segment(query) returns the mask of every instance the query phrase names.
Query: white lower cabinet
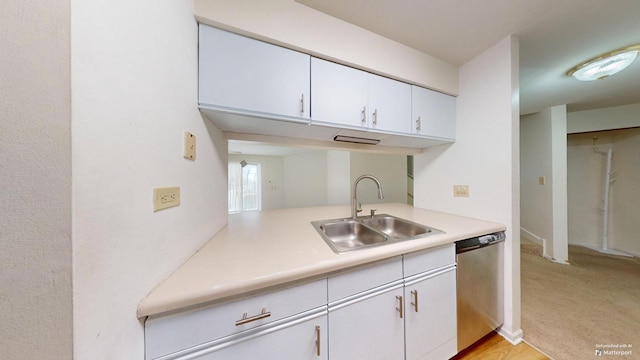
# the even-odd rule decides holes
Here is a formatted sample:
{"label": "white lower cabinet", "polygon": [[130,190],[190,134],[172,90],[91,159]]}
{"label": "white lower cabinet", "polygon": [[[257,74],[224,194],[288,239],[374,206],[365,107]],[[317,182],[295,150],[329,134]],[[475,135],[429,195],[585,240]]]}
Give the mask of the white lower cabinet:
{"label": "white lower cabinet", "polygon": [[457,350],[456,293],[456,266],[451,266],[424,276],[419,275],[406,281],[405,290],[405,305],[406,311],[405,320],[406,360],[433,360],[448,359],[455,355]]}
{"label": "white lower cabinet", "polygon": [[[457,353],[456,280],[455,246],[451,244],[406,255],[402,257],[381,262],[375,265],[359,269],[328,279],[329,297],[329,360],[351,359],[410,360],[447,360]],[[354,294],[348,294],[346,284],[351,284]],[[337,300],[335,294],[339,294],[344,297]]]}
{"label": "white lower cabinet", "polygon": [[285,324],[279,327],[267,329],[243,336],[239,336],[228,339],[223,339],[218,343],[175,359],[221,360],[238,359],[255,359],[276,360],[289,359],[312,360],[323,360],[328,359],[327,344],[327,318],[326,314],[320,317],[299,323]]}
{"label": "white lower cabinet", "polygon": [[339,273],[324,279],[216,306],[165,315],[151,316],[145,323],[146,360],[193,359],[203,360],[242,359],[298,359],[343,360],[364,359],[397,360],[443,360],[454,356],[457,350],[455,246],[451,244],[385,260]]}
{"label": "white lower cabinet", "polygon": [[402,282],[393,286],[355,297],[336,306],[329,306],[329,359],[336,360],[371,359],[389,360],[398,359],[404,359],[404,322],[401,316],[403,291]]}
{"label": "white lower cabinet", "polygon": [[[271,359],[283,359],[271,353],[275,350],[266,344],[276,340],[265,341],[260,339],[287,339],[293,334],[307,340],[295,344],[283,341],[286,347],[277,351],[297,351],[315,354],[316,326],[320,326],[320,344],[321,356],[326,356],[326,340],[327,290],[327,280],[323,279],[258,295],[223,304],[170,314],[150,316],[145,323],[145,360],[192,359],[217,359],[225,357],[217,354],[238,353],[247,355],[235,359],[253,359],[252,353],[261,354],[260,358]],[[315,355],[313,359],[322,358]],[[305,357],[292,357],[305,359]]]}

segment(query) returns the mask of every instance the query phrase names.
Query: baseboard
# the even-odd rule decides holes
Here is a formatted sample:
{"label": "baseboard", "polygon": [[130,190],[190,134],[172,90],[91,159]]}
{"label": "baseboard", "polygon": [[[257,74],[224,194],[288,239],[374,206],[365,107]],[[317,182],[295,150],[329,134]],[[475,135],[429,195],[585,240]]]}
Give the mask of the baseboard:
{"label": "baseboard", "polygon": [[522,234],[523,233],[527,236],[521,236],[538,244],[539,245],[544,246],[544,239],[538,236],[532,232],[526,229],[521,227],[520,229]]}
{"label": "baseboard", "polygon": [[640,253],[632,251],[625,250],[624,252],[633,256],[636,257],[640,258]]}
{"label": "baseboard", "polygon": [[548,260],[556,263],[565,265],[569,265],[569,262],[566,260],[562,260],[556,259],[550,256],[546,253],[547,249],[547,243],[546,245],[547,240],[541,237],[526,229],[521,227],[521,233],[528,235],[524,237],[537,243],[543,247],[543,252],[542,256]]}
{"label": "baseboard", "polygon": [[498,334],[499,334],[506,340],[513,345],[516,345],[523,341],[523,333],[521,329],[511,332],[506,331],[503,326],[501,328],[497,330]]}
{"label": "baseboard", "polygon": [[603,250],[601,246],[591,244],[587,243],[570,243],[570,245],[575,245],[580,246],[599,252],[603,254],[620,256],[629,257],[640,257],[640,254],[636,254],[632,252],[613,249]]}
{"label": "baseboard", "polygon": [[553,262],[564,265],[570,265],[570,263],[568,261],[564,260],[559,260],[546,255],[543,255],[544,258],[552,262]]}

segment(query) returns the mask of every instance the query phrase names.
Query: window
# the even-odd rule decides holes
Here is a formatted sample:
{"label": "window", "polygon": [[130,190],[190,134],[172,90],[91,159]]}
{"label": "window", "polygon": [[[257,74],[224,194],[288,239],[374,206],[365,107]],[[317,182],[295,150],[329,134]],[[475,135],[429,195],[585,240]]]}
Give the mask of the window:
{"label": "window", "polygon": [[230,162],[228,165],[228,213],[235,213],[245,211],[257,211],[261,210],[260,197],[260,164],[250,164],[243,161],[240,163]]}

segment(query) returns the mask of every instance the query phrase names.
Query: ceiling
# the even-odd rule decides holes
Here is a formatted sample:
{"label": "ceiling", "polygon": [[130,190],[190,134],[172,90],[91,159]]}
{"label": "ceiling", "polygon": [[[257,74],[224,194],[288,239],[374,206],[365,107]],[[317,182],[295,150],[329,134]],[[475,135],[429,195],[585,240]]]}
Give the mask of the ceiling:
{"label": "ceiling", "polygon": [[631,66],[620,73],[599,81],[581,82],[565,75],[570,68],[599,54],[640,42],[640,0],[295,0],[300,3],[421,51],[457,66],[462,65],[510,34],[520,38],[520,114],[534,113],[554,105],[567,104],[569,112],[636,103],[640,103],[640,60],[636,60]]}

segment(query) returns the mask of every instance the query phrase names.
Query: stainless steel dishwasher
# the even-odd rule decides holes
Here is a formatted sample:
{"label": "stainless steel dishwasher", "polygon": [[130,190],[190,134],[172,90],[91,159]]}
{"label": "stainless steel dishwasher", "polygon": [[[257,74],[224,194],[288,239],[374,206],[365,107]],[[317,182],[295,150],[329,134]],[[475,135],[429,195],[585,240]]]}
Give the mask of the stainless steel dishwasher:
{"label": "stainless steel dishwasher", "polygon": [[457,308],[458,352],[463,350],[503,324],[503,259],[505,232],[499,232],[491,234],[464,240],[456,242],[457,280]]}

